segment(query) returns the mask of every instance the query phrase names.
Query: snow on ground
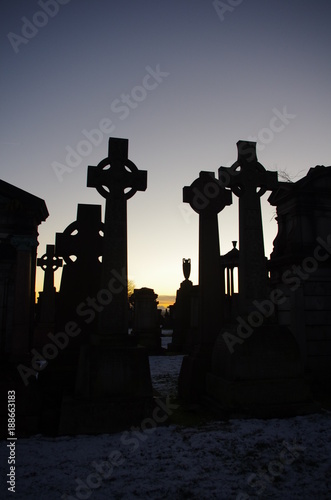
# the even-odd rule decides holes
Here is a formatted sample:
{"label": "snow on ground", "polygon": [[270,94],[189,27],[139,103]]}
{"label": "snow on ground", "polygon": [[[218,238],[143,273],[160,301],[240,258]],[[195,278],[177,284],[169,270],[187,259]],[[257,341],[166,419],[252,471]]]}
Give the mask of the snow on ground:
{"label": "snow on ground", "polygon": [[[226,421],[204,421],[192,427],[167,424],[167,419],[157,428],[152,419],[145,419],[141,425],[113,435],[85,436],[52,438],[39,435],[26,439],[19,439],[16,446],[17,470],[15,495],[7,491],[5,472],[8,468],[6,442],[1,442],[1,491],[0,498],[33,499],[128,499],[227,499],[241,500],[258,498],[263,499],[331,499],[331,412],[324,413],[295,418],[266,420],[252,419],[234,419]],[[163,395],[174,394],[182,356],[152,356],[150,362],[154,388]],[[176,410],[168,400],[168,406],[158,412],[158,418],[164,418]]]}

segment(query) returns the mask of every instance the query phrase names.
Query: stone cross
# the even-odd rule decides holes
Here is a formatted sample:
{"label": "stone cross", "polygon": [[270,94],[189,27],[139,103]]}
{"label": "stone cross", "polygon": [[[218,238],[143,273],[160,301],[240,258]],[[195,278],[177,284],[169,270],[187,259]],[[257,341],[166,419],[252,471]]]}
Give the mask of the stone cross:
{"label": "stone cross", "polygon": [[199,214],[199,278],[200,300],[200,322],[201,344],[213,344],[216,337],[219,332],[223,317],[224,297],[224,276],[221,272],[220,261],[220,249],[218,223],[218,213],[222,211],[226,206],[232,204],[232,195],[231,191],[226,189],[218,183],[213,172],[201,171],[199,176],[191,185],[183,188],[183,201],[190,204],[193,210]]}
{"label": "stone cross", "polygon": [[52,292],[54,289],[54,272],[60,267],[62,267],[63,262],[61,258],[57,257],[55,254],[55,245],[46,245],[46,253],[41,257],[37,259],[37,266],[42,268],[45,273],[44,277],[43,292]]}
{"label": "stone cross", "polygon": [[[65,229],[63,233],[56,233],[56,254],[62,256],[68,266],[75,264],[76,267],[80,267],[88,272],[90,266],[94,264],[102,254],[103,236],[99,233],[103,231],[103,225],[100,220],[101,214],[101,207],[98,205],[78,204],[77,211],[77,220],[73,222]],[[76,256],[76,260],[72,260],[72,256]]]}
{"label": "stone cross", "polygon": [[220,167],[219,172],[219,178],[227,178],[228,182],[226,183],[239,198],[239,245],[240,249],[239,266],[239,288],[241,312],[246,313],[253,309],[253,301],[266,298],[267,291],[267,264],[264,251],[263,232],[260,198],[266,191],[275,189],[278,183],[277,172],[268,171],[258,162],[256,154],[256,143],[248,141],[238,141],[237,145],[238,151],[238,159],[230,168]]}
{"label": "stone cross", "polygon": [[137,191],[145,191],[147,187],[147,172],[138,170],[135,164],[128,159],[128,140],[120,138],[110,138],[108,156],[96,166],[88,166],[87,187],[94,187],[106,200],[104,246],[102,261],[102,269],[101,288],[112,291],[112,299],[109,305],[103,309],[99,316],[99,336],[121,339],[128,336],[128,307],[127,284],[127,200],[133,196]]}

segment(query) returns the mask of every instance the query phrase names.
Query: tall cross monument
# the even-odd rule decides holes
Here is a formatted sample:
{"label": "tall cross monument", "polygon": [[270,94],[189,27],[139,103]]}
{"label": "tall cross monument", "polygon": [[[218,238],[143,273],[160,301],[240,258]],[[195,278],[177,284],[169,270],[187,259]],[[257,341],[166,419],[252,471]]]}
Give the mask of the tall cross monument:
{"label": "tall cross monument", "polygon": [[128,159],[128,140],[120,138],[110,138],[108,156],[96,166],[88,166],[87,187],[95,187],[106,200],[103,255],[102,260],[102,266],[101,289],[111,290],[112,300],[99,314],[99,325],[98,332],[99,336],[115,341],[122,341],[128,334],[128,307],[127,284],[127,201],[138,191],[145,191],[147,187],[147,171],[140,171],[133,162]]}
{"label": "tall cross monument", "polygon": [[238,159],[230,168],[220,167],[219,172],[220,179],[225,175],[228,179],[228,185],[239,199],[239,246],[240,250],[239,265],[239,287],[241,312],[246,313],[253,309],[253,300],[264,299],[267,293],[267,265],[264,250],[263,231],[260,200],[261,196],[268,190],[273,190],[278,186],[277,173],[268,171],[258,162],[256,154],[256,143],[248,141],[237,141]]}
{"label": "tall cross monument", "polygon": [[98,317],[98,324],[89,340],[89,344],[81,348],[75,388],[75,395],[63,409],[63,433],[108,433],[116,429],[141,421],[151,413],[153,406],[153,392],[147,350],[131,341],[128,332],[127,258],[127,201],[138,191],[147,190],[147,172],[138,170],[135,164],[128,159],[128,139],[110,138],[108,156],[97,165],[88,167],[87,186],[94,187],[106,200],[102,257],[101,284],[93,303]]}
{"label": "tall cross monument", "polygon": [[197,401],[205,391],[205,376],[210,367],[212,349],[224,319],[224,276],[221,271],[220,260],[220,249],[218,219],[218,215],[224,208],[232,203],[232,194],[230,190],[225,188],[216,180],[214,172],[201,171],[198,178],[190,185],[183,188],[183,201],[190,204],[191,208],[199,215],[199,326],[192,351],[189,356],[184,357],[179,379],[179,392],[182,398],[189,401]]}

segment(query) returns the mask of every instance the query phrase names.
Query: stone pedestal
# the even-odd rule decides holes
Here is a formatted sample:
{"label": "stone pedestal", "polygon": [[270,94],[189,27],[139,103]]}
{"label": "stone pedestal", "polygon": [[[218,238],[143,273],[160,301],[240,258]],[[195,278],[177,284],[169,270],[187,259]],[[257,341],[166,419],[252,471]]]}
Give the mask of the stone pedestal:
{"label": "stone pedestal", "polygon": [[177,291],[176,298],[176,302],[174,306],[174,321],[172,341],[168,346],[168,351],[179,352],[183,352],[187,354],[189,351],[191,343],[190,337],[191,329],[191,308],[193,288],[193,283],[187,279],[181,283],[180,287]]}
{"label": "stone pedestal", "polygon": [[111,432],[142,421],[151,411],[153,406],[152,389],[149,364],[145,348],[135,346],[118,348],[92,345],[81,348],[80,361],[74,398],[69,394],[64,395],[61,408],[61,417],[59,425],[59,434],[77,434],[81,433],[94,434]]}
{"label": "stone pedestal", "polygon": [[[238,326],[233,325],[220,333],[215,344],[212,360],[212,371],[207,374],[206,383],[208,397],[220,408],[229,413],[241,413],[262,418],[273,417],[281,417],[308,413],[318,408],[313,404],[311,396],[303,377],[303,369],[299,349],[293,336],[287,328],[272,324],[266,324],[253,330],[251,334],[245,339],[238,337]],[[238,338],[240,342],[233,344],[229,343],[230,335]]]}

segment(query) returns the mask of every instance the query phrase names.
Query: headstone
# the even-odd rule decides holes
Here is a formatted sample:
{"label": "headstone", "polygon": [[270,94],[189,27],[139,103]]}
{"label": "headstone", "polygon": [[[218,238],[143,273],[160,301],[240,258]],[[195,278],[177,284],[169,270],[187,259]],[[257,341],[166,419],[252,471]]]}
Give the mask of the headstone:
{"label": "headstone", "polygon": [[41,268],[44,272],[43,292],[50,292],[54,290],[54,273],[58,268],[62,267],[63,261],[55,255],[55,245],[46,245],[46,253],[41,257],[37,259],[37,266]]}
{"label": "headstone", "polygon": [[[55,244],[55,252],[57,256],[62,257],[65,263],[63,267],[59,293],[57,293],[55,327],[55,337],[46,335],[47,341],[55,352],[49,360],[46,368],[41,371],[38,378],[43,397],[43,409],[41,419],[42,432],[55,434],[58,432],[61,413],[61,406],[64,395],[73,392],[75,388],[81,348],[88,348],[90,337],[96,324],[97,295],[100,289],[101,262],[99,258],[102,254],[103,236],[102,238],[103,225],[101,221],[101,206],[95,205],[78,204],[77,211],[77,219],[66,228],[63,233],[56,233]],[[79,332],[71,335],[66,332]]]}
{"label": "headstone", "polygon": [[98,340],[104,339],[109,346],[109,342],[122,345],[127,343],[128,337],[128,302],[127,279],[127,201],[138,191],[145,191],[147,187],[147,172],[138,170],[134,163],[128,159],[128,139],[110,138],[108,157],[101,161],[97,167],[89,166],[88,171],[88,178],[87,183],[88,187],[94,187],[106,200],[104,246],[102,266],[101,288],[113,290],[112,300],[108,307],[101,311],[99,317]]}
{"label": "headstone", "polygon": [[191,185],[183,188],[183,201],[190,204],[191,208],[199,215],[199,320],[198,337],[193,348],[195,352],[188,356],[184,357],[179,380],[179,394],[188,401],[198,400],[200,396],[205,390],[205,376],[210,363],[212,349],[224,317],[224,276],[221,271],[220,260],[220,251],[218,221],[218,213],[232,203],[232,196],[230,191],[226,189],[216,180],[213,172],[201,171],[199,176]]}
{"label": "headstone", "polygon": [[174,324],[173,329],[172,341],[168,346],[168,351],[179,352],[184,352],[187,354],[191,346],[191,308],[193,285],[192,281],[189,280],[191,269],[191,259],[183,259],[182,263],[185,280],[181,282],[180,287],[177,291],[176,296],[176,301],[173,307]]}
{"label": "headstone", "polygon": [[220,176],[228,175],[229,185],[235,194],[239,195],[239,237],[240,243],[239,266],[239,315],[223,326],[213,349],[211,368],[206,377],[206,395],[214,404],[227,412],[240,412],[261,417],[285,416],[314,411],[308,388],[303,377],[302,366],[298,346],[290,330],[276,323],[275,312],[279,297],[277,289],[268,292],[266,259],[264,253],[262,221],[260,203],[260,195],[269,189],[274,189],[278,186],[277,173],[267,171],[256,159],[256,143],[238,141],[238,160],[230,170],[220,167]]}
{"label": "headstone", "polygon": [[239,199],[239,247],[246,250],[240,252],[239,263],[240,270],[239,277],[239,285],[241,312],[246,313],[250,312],[254,300],[263,299],[267,293],[267,263],[264,252],[263,231],[260,201],[261,196],[267,191],[277,188],[277,172],[268,172],[258,161],[256,155],[256,143],[248,141],[238,141],[237,145],[238,151],[238,159],[230,168],[220,167],[219,171],[220,175],[228,174],[229,181],[228,185]]}
{"label": "headstone", "polygon": [[80,335],[72,339],[65,351],[68,356],[78,356],[78,346],[87,341],[95,326],[93,319],[96,315],[94,308],[98,308],[98,293],[100,289],[101,264],[100,259],[103,252],[103,236],[104,226],[101,220],[101,205],[78,204],[77,211],[77,219],[66,228],[63,233],[56,233],[56,255],[61,256],[65,262],[62,273],[59,296],[58,300],[56,330],[64,331],[65,325],[71,321],[83,321],[84,327]]}
{"label": "headstone", "polygon": [[63,261],[55,255],[55,245],[46,245],[46,253],[41,257],[37,259],[37,266],[41,268],[44,272],[43,291],[39,293],[37,309],[38,308],[34,339],[35,339],[35,346],[42,347],[48,340],[46,336],[49,332],[54,333],[55,329],[56,298],[57,294],[54,284],[54,274],[56,270],[62,266]]}
{"label": "headstone", "polygon": [[96,166],[89,166],[87,183],[88,187],[95,187],[106,200],[101,281],[98,295],[107,305],[98,309],[98,321],[90,338],[90,345],[81,349],[80,361],[76,386],[75,396],[63,402],[60,433],[90,433],[109,432],[119,427],[141,421],[152,408],[152,388],[148,357],[146,349],[132,344],[128,330],[127,255],[127,202],[138,190],[143,191],[147,188],[147,172],[138,170],[135,164],[128,159],[128,139],[109,138],[109,155]]}
{"label": "headstone", "polygon": [[154,290],[145,287],[140,289],[135,289],[132,298],[134,306],[133,319],[133,329],[132,334],[136,337],[138,344],[144,346],[147,350],[149,355],[159,355],[162,353],[161,344],[161,338],[160,317],[157,307],[158,303],[157,300],[158,295],[154,293]]}

